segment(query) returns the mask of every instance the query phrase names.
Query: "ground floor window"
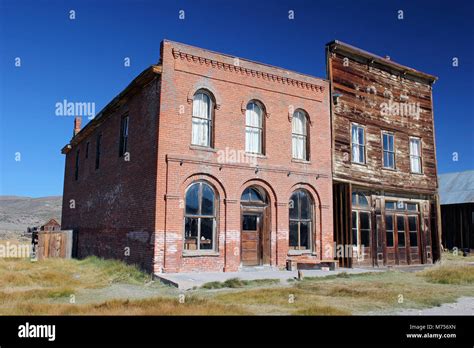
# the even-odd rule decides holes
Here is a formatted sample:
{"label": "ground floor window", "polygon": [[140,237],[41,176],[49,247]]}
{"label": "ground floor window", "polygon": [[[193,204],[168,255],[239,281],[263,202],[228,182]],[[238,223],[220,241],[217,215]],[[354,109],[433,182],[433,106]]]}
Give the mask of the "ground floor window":
{"label": "ground floor window", "polygon": [[290,250],[310,250],[312,237],[311,237],[313,226],[313,207],[312,200],[308,192],[304,190],[297,190],[292,195],[289,202],[289,246]]}
{"label": "ground floor window", "polygon": [[185,231],[184,250],[191,251],[198,251],[215,250],[216,218],[216,196],[212,187],[204,182],[198,182],[192,184],[187,190],[186,194],[185,207],[184,227]]}
{"label": "ground floor window", "polygon": [[358,247],[370,247],[370,235],[371,231],[370,222],[370,212],[353,210],[352,213],[352,243]]}

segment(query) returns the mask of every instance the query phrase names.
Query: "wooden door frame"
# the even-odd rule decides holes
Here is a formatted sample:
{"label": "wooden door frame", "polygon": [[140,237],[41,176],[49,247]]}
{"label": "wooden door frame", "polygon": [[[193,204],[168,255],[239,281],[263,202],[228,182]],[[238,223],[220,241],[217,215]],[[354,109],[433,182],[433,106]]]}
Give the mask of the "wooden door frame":
{"label": "wooden door frame", "polygon": [[[269,264],[271,264],[271,245],[265,246],[265,234],[270,232],[270,227],[265,222],[268,213],[269,215],[270,213],[268,204],[262,205],[249,205],[241,204],[240,221],[240,235],[242,237],[243,225],[243,215],[255,215],[260,216],[258,230],[258,254],[257,256],[259,261],[258,265],[265,265],[265,249],[268,248],[268,256]],[[242,238],[240,237],[240,255],[242,255]],[[241,266],[243,266],[241,258],[240,262]],[[271,244],[271,235],[269,237],[270,242]]]}

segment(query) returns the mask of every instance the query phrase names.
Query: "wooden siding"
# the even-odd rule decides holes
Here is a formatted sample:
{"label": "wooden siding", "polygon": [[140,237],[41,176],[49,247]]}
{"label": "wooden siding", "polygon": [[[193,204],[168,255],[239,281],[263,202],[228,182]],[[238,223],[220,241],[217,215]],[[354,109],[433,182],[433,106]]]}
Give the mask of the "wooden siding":
{"label": "wooden siding", "polygon": [[[383,189],[396,189],[402,191],[414,191],[418,193],[435,193],[437,188],[437,176],[434,134],[431,86],[429,82],[421,82],[406,76],[400,76],[383,69],[380,65],[374,66],[360,58],[340,50],[334,53],[330,50],[328,54],[328,71],[333,95],[342,94],[339,98],[333,97],[332,123],[333,141],[333,179]],[[351,123],[357,123],[365,127],[366,165],[351,163]],[[395,170],[383,169],[382,130],[394,133]],[[410,168],[409,137],[421,137],[422,159],[422,174],[412,174]],[[418,105],[420,111],[419,115],[382,114],[383,107],[389,105],[389,103]]]}

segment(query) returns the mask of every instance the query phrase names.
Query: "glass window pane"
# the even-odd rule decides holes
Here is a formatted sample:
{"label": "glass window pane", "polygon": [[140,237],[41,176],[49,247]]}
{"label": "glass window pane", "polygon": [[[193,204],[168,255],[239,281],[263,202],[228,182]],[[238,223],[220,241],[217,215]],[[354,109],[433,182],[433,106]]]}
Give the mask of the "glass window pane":
{"label": "glass window pane", "polygon": [[254,188],[250,188],[249,192],[250,196],[250,200],[252,201],[263,202],[263,200],[262,196],[258,190]]}
{"label": "glass window pane", "polygon": [[386,215],[386,230],[390,230],[393,231],[393,216],[391,215]]}
{"label": "glass window pane", "polygon": [[365,147],[362,145],[360,145],[359,148],[359,156],[360,160],[359,163],[365,163]]}
{"label": "glass window pane", "polygon": [[410,239],[410,246],[413,247],[417,247],[418,245],[417,232],[411,232],[409,233]]}
{"label": "glass window pane", "polygon": [[243,224],[242,229],[248,231],[253,231],[257,230],[257,216],[255,215],[244,215],[243,218]]}
{"label": "glass window pane", "polygon": [[358,235],[357,237],[358,227],[357,212],[353,211],[352,214],[352,243],[353,245],[357,245],[358,241]]}
{"label": "glass window pane", "polygon": [[198,218],[190,218],[186,217],[185,220],[185,236],[184,249],[187,250],[197,250],[198,246],[197,247],[198,231]]}
{"label": "glass window pane", "polygon": [[241,196],[241,200],[244,201],[249,201],[250,197],[249,188],[246,188],[242,194]]}
{"label": "glass window pane", "polygon": [[309,231],[310,223],[306,222],[301,222],[300,225],[300,249],[309,249],[309,239],[310,241],[309,235]]}
{"label": "glass window pane", "polygon": [[395,209],[395,202],[386,202],[385,204],[385,208],[387,209],[391,209],[391,210]]}
{"label": "glass window pane", "polygon": [[408,217],[409,231],[417,231],[417,218],[413,216],[410,216]]}
{"label": "glass window pane", "polygon": [[386,151],[388,150],[388,136],[387,134],[383,134],[383,150]]}
{"label": "glass window pane", "polygon": [[370,230],[365,229],[361,229],[361,245],[363,245],[365,247],[370,247]]}
{"label": "glass window pane", "polygon": [[413,211],[417,211],[417,204],[413,203],[407,203],[406,206],[407,210]]}
{"label": "glass window pane", "polygon": [[310,219],[311,217],[311,203],[308,194],[304,191],[300,191],[299,193],[300,199],[301,213],[300,218],[303,219]]}
{"label": "glass window pane", "polygon": [[360,212],[360,228],[363,229],[370,229],[370,213],[366,212]]}
{"label": "glass window pane", "polygon": [[192,144],[202,146],[210,146],[210,122],[211,121],[194,117],[192,119]]}
{"label": "glass window pane", "polygon": [[253,153],[261,153],[261,144],[262,130],[257,128],[246,127],[246,152]]}
{"label": "glass window pane", "polygon": [[292,195],[289,202],[289,213],[290,219],[297,219],[299,218],[298,214],[299,206],[298,193],[296,192],[292,194]]}
{"label": "glass window pane", "polygon": [[208,215],[213,216],[214,214],[214,192],[210,186],[206,184],[202,184],[202,200],[201,211],[201,215]]}
{"label": "glass window pane", "polygon": [[386,246],[389,247],[393,247],[394,245],[393,231],[387,231],[386,236],[387,237],[386,242]]}
{"label": "glass window pane", "polygon": [[402,216],[397,216],[397,230],[399,231],[403,231],[405,230],[404,223],[404,217]]}
{"label": "glass window pane", "polygon": [[358,195],[358,204],[361,206],[369,206],[368,200],[364,194],[360,193]]}
{"label": "glass window pane", "polygon": [[289,243],[290,249],[295,249],[298,245],[298,223],[296,222],[291,222],[290,220],[289,240]]}
{"label": "glass window pane", "polygon": [[189,215],[197,215],[199,212],[199,205],[198,196],[199,188],[200,184],[193,184],[188,190],[186,194],[186,214]]}
{"label": "glass window pane", "polygon": [[364,129],[361,127],[359,127],[358,130],[358,140],[359,144],[364,145]]}
{"label": "glass window pane", "polygon": [[402,232],[399,231],[398,234],[398,247],[405,247],[405,233],[404,231]]}
{"label": "glass window pane", "polygon": [[212,249],[213,232],[214,220],[213,218],[201,218],[201,224],[200,245],[200,249]]}
{"label": "glass window pane", "polygon": [[357,194],[356,192],[352,192],[352,205],[357,205]]}

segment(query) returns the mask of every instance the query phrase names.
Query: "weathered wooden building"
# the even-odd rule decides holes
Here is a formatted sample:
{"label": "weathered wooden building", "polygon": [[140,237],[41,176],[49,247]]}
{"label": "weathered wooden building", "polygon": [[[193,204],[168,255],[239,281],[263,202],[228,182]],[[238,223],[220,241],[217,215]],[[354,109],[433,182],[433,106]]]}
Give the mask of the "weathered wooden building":
{"label": "weathered wooden building", "polygon": [[439,176],[439,190],[441,209],[442,231],[442,246],[452,250],[456,248],[460,250],[470,249],[474,249],[474,170],[443,174]]}
{"label": "weathered wooden building", "polygon": [[432,99],[432,86],[436,77],[393,62],[389,57],[383,58],[338,41],[332,41],[326,48],[328,78],[330,82],[332,96],[331,115],[332,122],[333,160],[334,233],[340,266],[382,266],[430,263],[437,259],[440,253],[439,220],[439,205],[437,195],[437,174]]}

